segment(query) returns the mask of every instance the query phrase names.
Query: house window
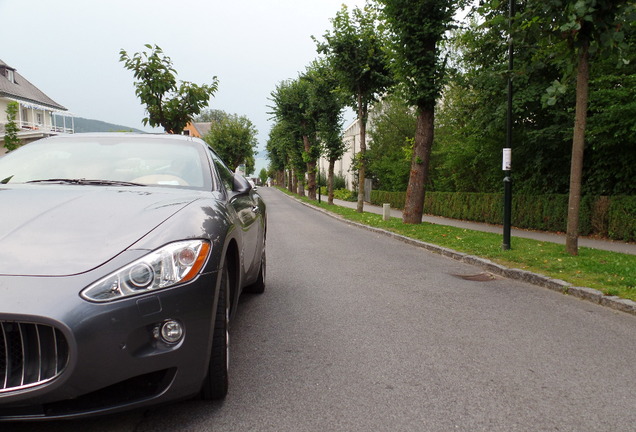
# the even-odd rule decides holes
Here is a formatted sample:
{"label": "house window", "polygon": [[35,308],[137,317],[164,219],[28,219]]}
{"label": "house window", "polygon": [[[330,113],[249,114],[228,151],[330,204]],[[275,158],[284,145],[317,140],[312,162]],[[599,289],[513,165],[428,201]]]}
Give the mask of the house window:
{"label": "house window", "polygon": [[42,121],[43,118],[42,113],[37,113],[37,123],[38,125],[42,125],[43,122]]}
{"label": "house window", "polygon": [[14,71],[10,69],[6,69],[6,75],[8,79],[11,83],[15,83],[15,80]]}
{"label": "house window", "polygon": [[28,122],[28,110],[25,108],[23,108],[22,111],[22,120],[23,124]]}

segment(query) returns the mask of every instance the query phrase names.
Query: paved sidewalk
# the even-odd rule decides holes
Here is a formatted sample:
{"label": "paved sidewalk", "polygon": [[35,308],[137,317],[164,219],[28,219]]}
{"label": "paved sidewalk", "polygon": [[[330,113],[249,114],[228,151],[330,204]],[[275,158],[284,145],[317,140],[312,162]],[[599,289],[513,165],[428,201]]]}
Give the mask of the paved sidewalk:
{"label": "paved sidewalk", "polygon": [[[458,227],[472,230],[502,234],[503,230],[502,226],[458,220],[428,215],[423,215],[422,221],[430,223]],[[602,240],[583,237],[579,237],[578,244],[579,246],[636,255],[636,244],[609,240]],[[511,230],[511,244],[514,249],[514,237],[527,238],[536,240],[556,243],[565,245],[565,234],[559,234],[548,232],[524,230],[513,228]],[[382,207],[364,203],[364,211],[379,214],[383,214]],[[339,200],[334,200],[334,204],[344,207],[353,208],[357,208],[357,203]],[[403,213],[399,210],[391,209],[391,216],[401,218]],[[326,202],[326,197],[323,197],[323,201]]]}

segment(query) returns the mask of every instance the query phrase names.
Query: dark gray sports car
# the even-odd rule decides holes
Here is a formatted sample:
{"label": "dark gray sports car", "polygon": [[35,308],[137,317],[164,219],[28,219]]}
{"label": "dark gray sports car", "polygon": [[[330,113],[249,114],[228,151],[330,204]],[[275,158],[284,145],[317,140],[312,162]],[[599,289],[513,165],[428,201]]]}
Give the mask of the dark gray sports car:
{"label": "dark gray sports car", "polygon": [[266,225],[265,202],[242,176],[233,174],[202,140],[183,136],[116,133],[61,136],[38,140],[0,158],[0,420],[67,418],[116,411],[198,396],[208,399],[224,398],[228,387],[228,326],[242,292],[263,293],[265,286],[265,251]]}

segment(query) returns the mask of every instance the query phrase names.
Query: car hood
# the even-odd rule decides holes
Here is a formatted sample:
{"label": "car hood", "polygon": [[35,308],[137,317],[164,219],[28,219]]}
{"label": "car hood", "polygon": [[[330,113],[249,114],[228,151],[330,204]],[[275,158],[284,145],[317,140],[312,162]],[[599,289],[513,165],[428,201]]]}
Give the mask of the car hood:
{"label": "car hood", "polygon": [[95,268],[112,259],[198,197],[196,192],[167,189],[163,190],[139,188],[119,189],[110,187],[39,185],[0,187],[0,275],[59,276],[83,273]]}

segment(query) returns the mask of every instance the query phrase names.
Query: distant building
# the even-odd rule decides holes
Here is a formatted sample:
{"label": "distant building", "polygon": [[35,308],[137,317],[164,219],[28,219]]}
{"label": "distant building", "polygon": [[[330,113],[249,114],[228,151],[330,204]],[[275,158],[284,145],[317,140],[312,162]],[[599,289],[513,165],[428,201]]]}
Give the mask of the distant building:
{"label": "distant building", "polygon": [[[0,139],[3,145],[4,135],[4,127],[8,122],[6,111],[8,105],[12,100],[19,104],[16,122],[19,128],[18,138],[25,143],[48,136],[64,133],[73,133],[73,118],[66,108],[53,100],[32,84],[12,67],[0,60]],[[4,153],[4,148],[0,145],[0,153]]]}
{"label": "distant building", "polygon": [[183,129],[183,135],[191,136],[201,138],[203,138],[210,130],[212,122],[191,122]]}
{"label": "distant building", "polygon": [[[357,186],[354,184],[357,179],[355,174],[352,170],[353,163],[356,155],[360,150],[360,129],[357,117],[344,131],[342,137],[346,150],[342,157],[335,163],[334,170],[334,175],[344,178],[347,189],[352,190]],[[369,112],[366,128],[366,148],[369,149],[372,144],[372,141],[370,133],[373,129],[373,120],[375,115],[372,107]],[[323,156],[319,160],[319,168],[321,175],[327,175],[328,171],[329,163],[328,159]],[[370,188],[370,182],[368,182],[367,190]]]}

